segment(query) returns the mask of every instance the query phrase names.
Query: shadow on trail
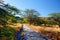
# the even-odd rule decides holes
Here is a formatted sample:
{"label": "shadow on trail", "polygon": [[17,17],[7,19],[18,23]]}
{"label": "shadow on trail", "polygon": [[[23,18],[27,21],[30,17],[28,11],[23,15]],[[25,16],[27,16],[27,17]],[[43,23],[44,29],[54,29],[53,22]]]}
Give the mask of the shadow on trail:
{"label": "shadow on trail", "polygon": [[22,34],[21,36],[23,29],[22,27],[20,30],[15,33],[15,39],[18,40],[22,40]]}

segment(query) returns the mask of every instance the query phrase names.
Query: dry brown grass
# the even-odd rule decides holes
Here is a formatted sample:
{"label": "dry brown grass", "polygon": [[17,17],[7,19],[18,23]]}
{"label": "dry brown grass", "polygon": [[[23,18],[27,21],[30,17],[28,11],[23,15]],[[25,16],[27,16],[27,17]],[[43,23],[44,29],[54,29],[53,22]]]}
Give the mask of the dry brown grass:
{"label": "dry brown grass", "polygon": [[40,26],[28,25],[29,27],[33,29],[33,30],[46,36],[52,39],[53,40],[60,40],[60,28],[58,27],[59,28],[53,27],[46,27]]}
{"label": "dry brown grass", "polygon": [[20,23],[17,23],[13,24],[7,24],[8,28],[9,26],[12,27],[17,31],[21,28],[22,28],[22,24]]}

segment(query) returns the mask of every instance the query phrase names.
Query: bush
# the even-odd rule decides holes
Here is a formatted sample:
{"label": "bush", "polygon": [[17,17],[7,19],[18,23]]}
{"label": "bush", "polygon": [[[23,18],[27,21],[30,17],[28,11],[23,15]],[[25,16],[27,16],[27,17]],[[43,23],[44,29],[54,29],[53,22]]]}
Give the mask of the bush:
{"label": "bush", "polygon": [[45,20],[45,25],[48,26],[55,25],[57,23],[55,21],[51,20]]}
{"label": "bush", "polygon": [[1,31],[0,35],[1,39],[3,37],[10,38],[14,37],[15,29],[14,28],[5,26],[5,27],[0,28],[0,33]]}

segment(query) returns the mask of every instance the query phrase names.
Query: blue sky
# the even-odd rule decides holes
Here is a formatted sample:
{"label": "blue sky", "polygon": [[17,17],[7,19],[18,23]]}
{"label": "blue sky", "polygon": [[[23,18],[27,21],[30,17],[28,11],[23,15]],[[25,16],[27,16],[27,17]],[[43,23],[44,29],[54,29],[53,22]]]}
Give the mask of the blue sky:
{"label": "blue sky", "polygon": [[43,17],[48,16],[49,13],[56,12],[60,12],[60,0],[5,0],[5,3],[7,3],[18,8],[19,9],[23,10],[28,9],[34,9],[38,11],[41,15],[41,16],[45,16]]}

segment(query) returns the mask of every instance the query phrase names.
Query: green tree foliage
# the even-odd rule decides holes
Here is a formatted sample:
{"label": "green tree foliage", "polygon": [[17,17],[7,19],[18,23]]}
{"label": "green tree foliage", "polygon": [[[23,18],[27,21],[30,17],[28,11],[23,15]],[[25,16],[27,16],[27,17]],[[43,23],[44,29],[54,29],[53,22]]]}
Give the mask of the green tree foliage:
{"label": "green tree foliage", "polygon": [[31,23],[29,24],[33,23],[34,20],[36,20],[36,18],[40,15],[39,12],[35,11],[37,10],[31,9],[27,9],[23,12],[25,13],[24,16],[25,17],[29,19],[27,20]]}
{"label": "green tree foliage", "polygon": [[4,24],[2,25],[6,24],[7,18],[7,16],[8,12],[0,8],[0,24]]}
{"label": "green tree foliage", "polygon": [[[13,14],[17,14],[21,11],[15,7],[11,6],[12,5],[5,4],[1,2],[2,5],[0,5],[1,6],[0,9],[0,20],[1,18],[0,22],[2,22],[0,24],[4,24],[5,25],[6,24],[8,20],[11,20],[11,22],[16,22],[17,20]],[[1,7],[2,7],[2,8],[1,9]]]}
{"label": "green tree foliage", "polygon": [[9,9],[11,14],[15,15],[20,13],[20,10],[13,6],[9,5],[8,4],[8,9]]}
{"label": "green tree foliage", "polygon": [[34,25],[39,25],[44,24],[44,19],[43,21],[40,17],[36,17],[38,18],[35,18],[35,20],[33,20]]}
{"label": "green tree foliage", "polygon": [[44,20],[45,27],[46,26],[51,27],[51,26],[56,24],[56,22],[52,20]]}
{"label": "green tree foliage", "polygon": [[59,26],[60,28],[60,12],[58,13],[51,13],[50,15]]}

